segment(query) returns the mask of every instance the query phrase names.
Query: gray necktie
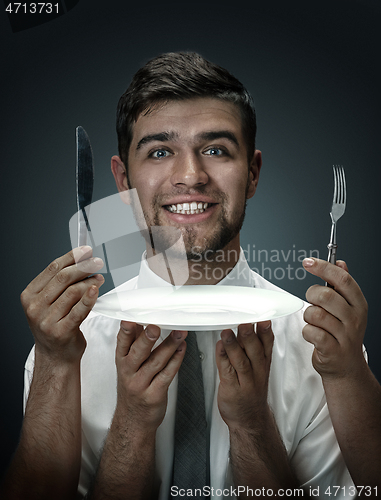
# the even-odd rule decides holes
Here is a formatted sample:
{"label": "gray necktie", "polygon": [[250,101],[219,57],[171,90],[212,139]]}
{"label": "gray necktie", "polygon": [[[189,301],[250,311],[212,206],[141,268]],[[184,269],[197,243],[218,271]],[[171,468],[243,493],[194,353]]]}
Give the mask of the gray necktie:
{"label": "gray necktie", "polygon": [[[201,489],[208,484],[208,449],[207,425],[205,413],[205,402],[200,355],[197,344],[196,332],[188,332],[186,353],[178,374],[178,391],[175,426],[175,447],[174,452],[173,485],[185,489]],[[204,498],[198,495],[193,498]]]}

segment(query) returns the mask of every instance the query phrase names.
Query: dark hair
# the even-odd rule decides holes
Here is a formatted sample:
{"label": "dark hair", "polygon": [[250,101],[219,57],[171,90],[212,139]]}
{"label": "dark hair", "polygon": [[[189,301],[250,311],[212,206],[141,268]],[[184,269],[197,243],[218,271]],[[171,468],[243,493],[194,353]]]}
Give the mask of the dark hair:
{"label": "dark hair", "polygon": [[217,65],[208,61],[198,54],[189,52],[176,52],[163,54],[151,60],[138,70],[127,90],[120,98],[117,109],[117,128],[119,155],[127,168],[128,151],[132,140],[133,126],[141,112],[148,112],[155,104],[201,97],[211,97],[228,101],[237,105],[240,110],[242,118],[243,132],[247,148],[248,160],[251,161],[255,148],[256,122],[255,112],[251,96],[242,84],[232,75],[228,71]]}

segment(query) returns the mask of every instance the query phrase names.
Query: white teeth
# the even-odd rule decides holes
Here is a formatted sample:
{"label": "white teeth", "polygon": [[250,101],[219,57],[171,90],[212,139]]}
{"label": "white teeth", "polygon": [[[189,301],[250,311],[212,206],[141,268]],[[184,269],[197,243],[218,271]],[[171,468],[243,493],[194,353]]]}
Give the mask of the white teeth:
{"label": "white teeth", "polygon": [[169,206],[168,205],[168,210],[172,212],[172,213],[187,214],[187,215],[194,214],[203,213],[208,206],[209,205],[208,203],[196,202],[192,202],[189,204],[190,203],[176,204],[178,205],[173,204]]}

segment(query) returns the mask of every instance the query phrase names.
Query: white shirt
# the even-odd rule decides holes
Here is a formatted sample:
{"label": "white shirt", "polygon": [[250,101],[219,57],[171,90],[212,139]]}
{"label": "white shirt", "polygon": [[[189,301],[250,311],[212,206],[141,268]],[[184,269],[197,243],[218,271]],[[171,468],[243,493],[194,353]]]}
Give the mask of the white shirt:
{"label": "white shirt", "polygon": [[[304,323],[303,310],[286,317],[273,320],[272,325],[275,337],[270,374],[268,401],[273,412],[285,447],[301,485],[309,491],[314,488],[314,498],[319,488],[319,497],[324,498],[327,488],[337,486],[341,487],[335,498],[353,498],[354,492],[352,482],[341,455],[330,419],[320,375],[314,370],[311,361],[313,346],[304,340],[301,333]],[[92,312],[82,324],[81,328],[87,341],[87,347],[81,363],[82,411],[82,465],[78,492],[85,494],[95,473],[99,458],[116,406],[116,375],[115,357],[116,337],[120,327],[120,321]],[[233,485],[229,463],[229,430],[220,415],[217,404],[217,394],[219,378],[215,360],[215,346],[220,337],[220,331],[197,332],[198,347],[202,354],[202,366],[207,420],[210,427],[210,479],[214,494],[213,498],[223,499],[236,498],[226,494]],[[170,492],[173,457],[175,411],[177,396],[177,375],[169,387],[166,415],[156,434],[156,457],[157,479],[161,484],[159,500],[167,500]],[[282,290],[251,270],[241,249],[240,259],[234,268],[217,286],[248,286],[278,291]],[[169,285],[151,271],[145,259],[143,258],[139,276],[120,286],[118,290],[163,286]],[[32,349],[25,366],[24,404],[27,399],[34,366],[34,349]],[[162,342],[170,332],[163,330],[157,343]]]}

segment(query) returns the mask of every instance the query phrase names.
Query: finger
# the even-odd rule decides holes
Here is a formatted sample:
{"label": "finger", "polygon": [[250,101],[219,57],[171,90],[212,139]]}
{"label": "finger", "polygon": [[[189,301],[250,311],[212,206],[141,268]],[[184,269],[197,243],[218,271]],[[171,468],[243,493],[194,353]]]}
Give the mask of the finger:
{"label": "finger", "polygon": [[304,313],[304,320],[311,325],[319,328],[326,331],[330,334],[335,337],[337,341],[341,341],[343,335],[347,336],[346,335],[343,323],[338,319],[324,309],[320,307],[316,306],[309,306]]}
{"label": "finger", "polygon": [[339,344],[335,337],[331,336],[327,331],[312,325],[308,324],[303,327],[302,334],[306,341],[314,345],[319,355],[323,357],[327,357],[331,353],[335,352],[338,348]]}
{"label": "finger", "polygon": [[244,349],[244,351],[249,359],[252,367],[253,367],[264,359],[264,349],[261,340],[255,332],[253,324],[242,324],[238,326],[237,341],[240,346]]}
{"label": "finger", "polygon": [[258,322],[256,331],[258,336],[262,343],[265,357],[266,358],[271,360],[274,341],[274,334],[272,329],[272,325],[271,321],[264,321],[262,322]]}
{"label": "finger", "polygon": [[183,342],[187,335],[187,331],[174,330],[163,342],[152,351],[147,359],[141,366],[140,375],[151,382],[156,375],[163,370],[175,352]]}
{"label": "finger", "polygon": [[148,359],[154,346],[160,335],[160,328],[155,325],[149,325],[144,329],[143,329],[132,344],[126,357],[127,364],[126,362],[125,370],[127,375],[136,373],[144,362]]}
{"label": "finger", "polygon": [[124,358],[128,353],[132,344],[143,329],[143,327],[133,322],[125,321],[121,321],[119,331],[117,336],[116,355],[115,354],[116,364],[120,360]]}
{"label": "finger", "polygon": [[83,280],[89,276],[102,268],[104,264],[101,258],[91,258],[81,262],[81,269],[78,268],[76,264],[63,268],[55,275],[41,292],[40,294],[47,305],[51,304],[71,285]]}
{"label": "finger", "polygon": [[39,293],[50,281],[59,272],[66,267],[75,264],[76,260],[80,260],[85,256],[91,256],[92,249],[88,246],[83,246],[75,249],[56,259],[52,262],[28,285],[27,290],[31,293]]}
{"label": "finger", "polygon": [[231,385],[237,385],[238,381],[237,375],[235,370],[231,364],[222,340],[219,340],[216,345],[216,362],[219,373],[220,381],[223,383]]}
{"label": "finger", "polygon": [[[274,337],[272,331],[270,321],[266,321],[257,323],[257,333],[255,333],[253,325],[249,324],[245,324],[239,325],[237,340],[240,345],[243,345],[245,352],[251,363],[251,370],[247,372],[256,377],[261,377],[265,370],[270,366],[272,353],[273,341]],[[240,381],[243,382],[243,377],[239,372]]]}
{"label": "finger", "polygon": [[339,268],[346,270],[344,271],[349,272],[346,262],[341,260],[337,260],[336,262],[336,266],[341,267]]}
{"label": "finger", "polygon": [[82,262],[83,266],[81,270],[79,270],[76,264],[64,268],[58,272],[40,293],[45,303],[49,305],[53,303],[67,288],[74,284],[84,280],[90,275],[103,267],[103,261],[99,258],[91,258]]}
{"label": "finger", "polygon": [[221,338],[223,345],[231,364],[237,373],[238,378],[239,382],[242,382],[245,376],[252,373],[251,363],[248,357],[245,352],[241,347],[238,342],[232,330],[223,330],[221,333]]}
{"label": "finger", "polygon": [[84,294],[80,300],[80,301],[75,304],[70,311],[68,315],[61,319],[58,323],[59,324],[64,322],[68,329],[73,329],[78,327],[84,320],[88,315],[93,307],[97,299],[99,291],[99,287],[92,285]]}
{"label": "finger", "polygon": [[75,263],[78,269],[87,272],[86,268],[82,268],[83,264],[93,256],[93,251],[91,247],[87,245],[84,245],[86,246],[75,248],[73,250],[73,254],[75,261]]}
{"label": "finger", "polygon": [[177,347],[176,351],[172,355],[164,368],[156,374],[152,381],[152,387],[153,391],[160,393],[167,391],[169,386],[173,380],[179,369],[184,358],[186,350],[186,342],[182,341]]}
{"label": "finger", "polygon": [[345,298],[345,299],[349,304],[361,308],[364,303],[364,298],[360,288],[356,282],[348,272],[340,266],[335,265],[323,260],[315,258],[307,258],[303,260],[303,267],[313,275],[318,276],[327,282],[334,286],[335,291]]}
{"label": "finger", "polygon": [[104,277],[101,275],[97,275],[70,286],[64,291],[50,307],[49,314],[50,319],[57,322],[64,318],[81,299],[86,292],[90,287],[95,286],[99,289],[104,284]]}
{"label": "finger", "polygon": [[345,299],[332,288],[319,285],[313,285],[306,291],[306,298],[308,302],[323,309],[341,321],[348,321],[352,315],[352,308]]}

